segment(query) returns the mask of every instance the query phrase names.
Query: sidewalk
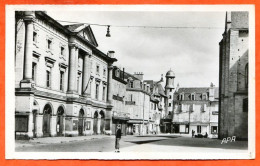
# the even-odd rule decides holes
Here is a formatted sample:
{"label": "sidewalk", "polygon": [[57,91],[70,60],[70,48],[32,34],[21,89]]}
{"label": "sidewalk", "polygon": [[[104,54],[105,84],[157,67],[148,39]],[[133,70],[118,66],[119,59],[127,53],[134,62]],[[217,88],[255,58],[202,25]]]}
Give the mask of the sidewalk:
{"label": "sidewalk", "polygon": [[82,141],[98,139],[113,138],[115,137],[112,134],[111,136],[105,135],[87,135],[89,136],[85,136],[69,137],[50,137],[34,138],[30,140],[15,140],[15,145],[16,149],[18,147],[33,146],[35,145],[50,144],[66,143],[73,142]]}

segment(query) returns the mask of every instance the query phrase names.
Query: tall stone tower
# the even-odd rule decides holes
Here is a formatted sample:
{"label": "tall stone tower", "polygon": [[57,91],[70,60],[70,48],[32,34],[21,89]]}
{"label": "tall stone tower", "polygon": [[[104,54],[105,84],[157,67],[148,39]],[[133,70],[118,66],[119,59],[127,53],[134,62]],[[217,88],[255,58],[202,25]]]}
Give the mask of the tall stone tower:
{"label": "tall stone tower", "polygon": [[175,73],[170,69],[166,74],[166,80],[165,91],[168,98],[166,101],[166,113],[167,113],[166,115],[170,114],[169,113],[170,111],[172,115],[173,107],[173,101],[174,87],[174,83]]}

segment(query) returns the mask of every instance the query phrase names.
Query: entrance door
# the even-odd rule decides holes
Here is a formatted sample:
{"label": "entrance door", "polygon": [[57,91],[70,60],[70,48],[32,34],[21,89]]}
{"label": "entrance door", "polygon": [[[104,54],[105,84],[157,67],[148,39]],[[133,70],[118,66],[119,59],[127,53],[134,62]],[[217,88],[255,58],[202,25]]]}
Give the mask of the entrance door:
{"label": "entrance door", "polygon": [[104,134],[105,120],[105,116],[103,111],[100,112],[101,117],[100,130],[100,134]]}
{"label": "entrance door", "polygon": [[93,134],[97,135],[95,134],[97,134],[98,124],[98,114],[97,110],[94,114],[94,118],[93,129]]}
{"label": "entrance door", "polygon": [[50,119],[52,110],[51,109],[50,105],[47,104],[44,108],[43,113],[43,136],[46,137],[50,136]]}
{"label": "entrance door", "polygon": [[57,113],[57,124],[56,128],[57,134],[58,136],[62,136],[62,135],[64,128],[64,111],[63,107],[59,107]]}
{"label": "entrance door", "polygon": [[79,113],[79,118],[78,129],[79,135],[83,135],[84,123],[84,116],[83,118],[84,114],[84,110],[81,109]]}

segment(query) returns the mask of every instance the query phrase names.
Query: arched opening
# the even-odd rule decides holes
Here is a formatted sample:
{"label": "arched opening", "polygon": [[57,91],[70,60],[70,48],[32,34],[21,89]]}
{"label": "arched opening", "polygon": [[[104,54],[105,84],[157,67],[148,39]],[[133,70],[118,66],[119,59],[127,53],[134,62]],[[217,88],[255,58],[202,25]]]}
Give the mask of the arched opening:
{"label": "arched opening", "polygon": [[97,135],[95,134],[97,134],[98,124],[98,111],[95,111],[94,116],[93,130],[93,134]]}
{"label": "arched opening", "polygon": [[48,104],[46,104],[43,111],[43,136],[46,137],[50,136],[50,121],[52,110],[51,106]]}
{"label": "arched opening", "polygon": [[60,106],[57,111],[57,123],[56,128],[57,134],[58,136],[62,136],[64,129],[64,108],[61,106]]}
{"label": "arched opening", "polygon": [[79,135],[83,135],[84,123],[84,111],[82,108],[79,113],[79,117],[78,128]]}
{"label": "arched opening", "polygon": [[100,129],[100,133],[103,134],[104,134],[105,120],[105,114],[101,109],[100,114],[101,118]]}

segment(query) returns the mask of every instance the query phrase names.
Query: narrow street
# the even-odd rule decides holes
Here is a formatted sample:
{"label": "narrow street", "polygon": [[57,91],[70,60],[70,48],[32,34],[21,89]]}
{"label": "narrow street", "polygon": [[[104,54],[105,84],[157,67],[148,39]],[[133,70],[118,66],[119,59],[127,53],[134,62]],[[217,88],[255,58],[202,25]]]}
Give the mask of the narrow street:
{"label": "narrow street", "polygon": [[[231,152],[233,151],[237,153],[241,151],[242,152],[247,150],[248,141],[241,141],[233,142],[225,144],[221,144],[221,140],[216,139],[200,138],[191,138],[186,136],[178,135],[148,135],[146,136],[123,136],[120,142],[120,151],[123,152],[174,152],[178,151],[187,152],[222,152],[227,151]],[[19,152],[114,152],[114,147],[115,141],[114,136],[105,136],[103,137],[87,139],[83,139],[85,137],[80,137],[82,139],[77,139],[78,137],[68,142],[58,143],[46,143],[40,141],[42,138],[38,141],[16,141],[16,151]],[[55,140],[60,138],[59,137],[49,138]]]}

